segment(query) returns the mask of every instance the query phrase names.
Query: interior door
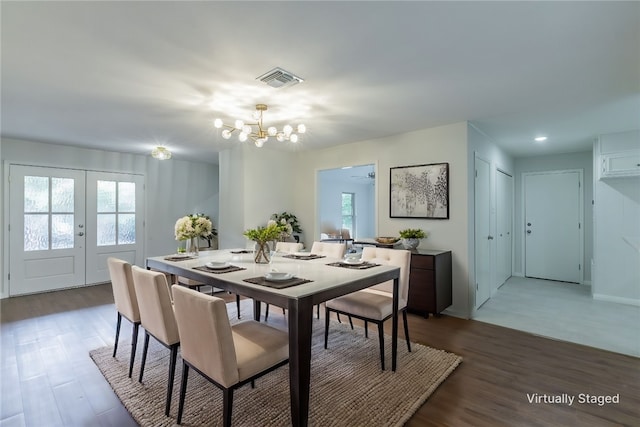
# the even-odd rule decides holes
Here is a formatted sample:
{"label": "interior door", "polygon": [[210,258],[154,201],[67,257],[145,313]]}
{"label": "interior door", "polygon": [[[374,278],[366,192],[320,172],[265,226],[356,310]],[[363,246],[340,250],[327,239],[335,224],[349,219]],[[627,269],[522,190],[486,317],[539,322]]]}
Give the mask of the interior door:
{"label": "interior door", "polygon": [[143,257],[144,179],[141,175],[87,171],[87,211],[86,218],[87,254],[86,283],[91,284],[105,282],[110,280],[107,264],[107,258],[112,257],[123,259],[133,265],[143,265]]}
{"label": "interior door", "polygon": [[497,261],[495,289],[496,289],[512,276],[512,253],[513,199],[513,177],[501,171],[497,171],[496,175],[497,197],[497,251]]}
{"label": "interior door", "polygon": [[84,231],[85,215],[84,201],[85,193],[85,171],[16,165],[10,165],[10,209],[9,233],[10,245],[9,294],[12,296],[83,285],[85,281],[85,235]]}
{"label": "interior door", "polygon": [[581,171],[559,171],[555,172],[524,174],[525,210],[525,276],[529,277],[581,283],[582,235],[582,204]]}
{"label": "interior door", "polygon": [[493,236],[490,235],[490,166],[488,162],[476,156],[475,161],[475,169],[476,173],[475,180],[474,202],[475,230],[475,265],[476,287],[475,307],[478,308],[489,299],[491,292],[491,276],[492,244]]}

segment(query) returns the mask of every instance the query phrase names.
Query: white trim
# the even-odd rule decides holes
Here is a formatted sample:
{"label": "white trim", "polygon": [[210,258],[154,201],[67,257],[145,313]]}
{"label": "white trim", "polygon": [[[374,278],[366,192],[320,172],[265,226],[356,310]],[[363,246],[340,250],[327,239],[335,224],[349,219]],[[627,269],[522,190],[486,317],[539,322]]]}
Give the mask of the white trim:
{"label": "white trim", "polygon": [[612,296],[601,294],[593,294],[593,299],[596,300],[604,301],[623,304],[635,306],[640,306],[640,299],[636,299],[621,297]]}

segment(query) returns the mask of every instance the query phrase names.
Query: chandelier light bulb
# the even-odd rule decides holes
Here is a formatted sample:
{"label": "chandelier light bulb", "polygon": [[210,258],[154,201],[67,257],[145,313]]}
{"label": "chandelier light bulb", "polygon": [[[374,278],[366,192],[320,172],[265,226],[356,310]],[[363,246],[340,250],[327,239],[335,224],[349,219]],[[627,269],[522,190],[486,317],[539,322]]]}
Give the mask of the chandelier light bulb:
{"label": "chandelier light bulb", "polygon": [[288,125],[288,124],[284,126],[283,130],[285,134],[287,137],[292,133],[293,129],[290,125]]}
{"label": "chandelier light bulb", "polygon": [[278,133],[276,137],[277,141],[282,142],[284,142],[286,138],[285,137],[284,133],[280,132],[281,133]]}
{"label": "chandelier light bulb", "polygon": [[242,132],[247,134],[248,135],[252,133],[252,129],[251,126],[245,124],[242,128]]}
{"label": "chandelier light bulb", "polygon": [[244,123],[243,121],[238,119],[238,120],[235,121],[234,126],[237,129],[242,129],[244,125]]}
{"label": "chandelier light bulb", "polygon": [[261,115],[261,111],[257,110],[256,109],[253,113],[253,117],[255,120],[259,120]]}
{"label": "chandelier light bulb", "polygon": [[238,137],[241,142],[243,142],[247,140],[248,135],[246,133],[242,132],[241,132]]}
{"label": "chandelier light bulb", "polygon": [[255,143],[256,147],[261,148],[267,140],[267,138],[259,138],[255,140]]}
{"label": "chandelier light bulb", "polygon": [[304,134],[306,131],[306,126],[303,124],[299,124],[297,127],[297,132],[301,134]]}
{"label": "chandelier light bulb", "polygon": [[277,132],[277,131],[276,127],[272,127],[274,126],[268,128],[268,135],[271,136],[276,136]]}
{"label": "chandelier light bulb", "polygon": [[292,134],[290,137],[290,141],[294,143],[297,143],[298,141],[298,135],[296,134]]}
{"label": "chandelier light bulb", "polygon": [[229,139],[231,136],[231,131],[227,129],[226,129],[222,131],[222,137],[225,139]]}
{"label": "chandelier light bulb", "polygon": [[220,128],[223,126],[223,123],[221,119],[220,118],[216,118],[214,121],[214,127],[219,129]]}

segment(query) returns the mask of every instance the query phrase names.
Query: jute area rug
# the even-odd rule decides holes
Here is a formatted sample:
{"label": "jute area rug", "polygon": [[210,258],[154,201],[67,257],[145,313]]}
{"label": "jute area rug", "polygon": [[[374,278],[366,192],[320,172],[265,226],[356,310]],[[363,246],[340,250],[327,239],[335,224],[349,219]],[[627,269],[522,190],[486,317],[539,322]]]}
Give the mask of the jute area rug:
{"label": "jute area rug", "polygon": [[[398,339],[398,367],[395,373],[391,371],[391,338],[386,336],[386,372],[380,369],[378,341],[375,325],[369,329],[369,338],[365,338],[363,328],[350,329],[349,325],[331,321],[328,350],[323,349],[324,319],[314,319],[312,347],[311,386],[309,420],[309,426],[402,426],[458,365],[462,359],[454,354],[413,343],[411,353],[407,352],[406,341]],[[170,418],[164,415],[169,356],[169,351],[151,338],[142,385],[138,380],[142,343],[139,343],[132,379],[127,378],[130,344],[121,340],[116,358],[112,358],[113,347],[105,347],[90,351],[90,355],[124,405],[141,426],[173,426],[176,422],[182,363],[182,359],[178,356]],[[234,426],[290,426],[289,370],[287,365],[258,379],[254,390],[247,384],[234,392],[232,422]],[[186,426],[211,426],[222,425],[222,392],[191,369],[189,379],[182,423]],[[229,312],[235,314],[235,309],[230,307]]]}

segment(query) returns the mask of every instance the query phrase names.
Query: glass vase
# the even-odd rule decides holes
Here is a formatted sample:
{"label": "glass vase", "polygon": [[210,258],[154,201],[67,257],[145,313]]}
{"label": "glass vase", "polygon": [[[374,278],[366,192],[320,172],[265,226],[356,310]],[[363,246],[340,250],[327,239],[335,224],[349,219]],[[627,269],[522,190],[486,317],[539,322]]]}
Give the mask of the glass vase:
{"label": "glass vase", "polygon": [[193,237],[191,238],[186,240],[186,253],[190,256],[198,256],[199,254],[198,238],[197,237]]}
{"label": "glass vase", "polygon": [[255,263],[262,264],[266,264],[270,263],[270,248],[268,242],[256,242],[255,245],[254,255],[254,259]]}

